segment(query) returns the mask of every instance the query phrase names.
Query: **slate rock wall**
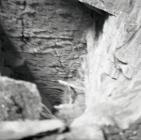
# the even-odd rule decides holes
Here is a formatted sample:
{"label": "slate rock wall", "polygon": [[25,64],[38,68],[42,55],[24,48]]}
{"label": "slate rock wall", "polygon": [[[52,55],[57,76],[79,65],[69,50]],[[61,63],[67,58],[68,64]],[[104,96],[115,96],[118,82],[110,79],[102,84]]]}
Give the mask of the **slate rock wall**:
{"label": "slate rock wall", "polygon": [[[44,103],[49,107],[52,108],[52,105],[61,103],[60,99],[63,94],[64,87],[57,82],[57,80],[62,79],[71,79],[77,77],[77,71],[80,66],[80,56],[86,53],[85,31],[92,23],[92,19],[91,15],[92,11],[87,8],[82,4],[76,1],[64,0],[5,0],[1,0],[0,7],[0,21],[7,38],[11,42],[3,44],[5,60],[5,65],[11,68],[12,66],[12,77],[13,77],[30,81],[34,81],[37,85],[42,95]],[[47,102],[51,100],[51,104]],[[17,57],[15,54],[18,52]],[[15,60],[14,61],[8,61],[10,60]]]}

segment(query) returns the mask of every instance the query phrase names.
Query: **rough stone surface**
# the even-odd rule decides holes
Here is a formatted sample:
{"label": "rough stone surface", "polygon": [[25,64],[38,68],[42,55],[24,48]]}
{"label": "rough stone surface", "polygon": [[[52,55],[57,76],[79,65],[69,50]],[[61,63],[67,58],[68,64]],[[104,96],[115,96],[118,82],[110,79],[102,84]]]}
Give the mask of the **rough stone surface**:
{"label": "rough stone surface", "polygon": [[[104,125],[116,125],[122,129],[127,129],[131,125],[137,120],[141,118],[141,113],[140,102],[141,98],[140,94],[141,90],[140,80],[141,74],[140,68],[141,60],[140,37],[141,39],[141,20],[140,16],[141,10],[141,3],[137,0],[132,2],[132,9],[127,4],[127,9],[131,9],[127,12],[121,11],[114,16],[110,15],[103,20],[103,26],[101,26],[101,33],[97,37],[97,28],[98,21],[94,20],[94,24],[88,32],[87,37],[87,43],[88,51],[87,60],[85,68],[87,72],[85,76],[86,76],[85,84],[86,102],[86,109],[85,113],[79,118],[73,122],[73,126],[79,127],[78,125],[81,127],[94,124],[100,127]],[[139,139],[139,137],[135,137],[133,135],[129,138],[133,137],[133,139]],[[115,1],[112,3],[117,2],[120,6],[120,1]],[[106,2],[109,1],[104,1],[106,7]],[[134,125],[138,127],[138,124]]]}
{"label": "rough stone surface", "polygon": [[[102,108],[101,113],[105,103],[105,108],[108,112],[108,104],[113,105],[113,110],[115,105],[115,111],[106,113],[114,117],[116,121],[120,123],[121,127],[137,119],[140,115],[140,83],[140,73],[141,75],[140,66],[140,50],[141,52],[140,45],[140,41],[141,33],[140,28],[141,24],[141,19],[139,15],[141,11],[140,10],[141,4],[139,5],[138,1],[134,1],[134,6],[131,11],[127,14],[128,13],[120,13],[116,16],[109,16],[107,20],[106,18],[102,31],[98,39],[92,39],[96,36],[91,29],[87,37],[88,43],[88,65],[87,67],[91,72],[90,78],[88,82],[88,86],[93,93],[87,93],[86,99],[90,110],[92,108],[95,98],[98,99],[99,104]],[[121,108],[117,116],[114,116],[114,112],[118,111],[117,107]],[[109,98],[105,102],[103,101],[106,97]],[[94,95],[92,99],[90,94]],[[130,112],[128,115],[124,112]],[[106,102],[108,103],[106,109]],[[116,102],[113,104],[112,101]],[[126,118],[129,117],[129,120]],[[89,91],[88,88],[87,92]],[[100,108],[99,111],[100,113]]]}
{"label": "rough stone surface", "polygon": [[[44,134],[48,135],[48,136],[54,133],[56,135],[66,130],[66,128],[65,124],[61,121],[56,119],[52,119],[52,120],[34,120],[16,121],[8,121],[0,122],[0,139],[3,140],[15,140],[22,139],[26,138],[31,140],[34,139],[34,136],[40,137]],[[55,139],[55,136],[54,137]]]}
{"label": "rough stone surface", "polygon": [[127,13],[127,15],[129,11],[130,12],[134,6],[135,3],[138,3],[140,6],[141,2],[140,1],[132,0],[113,0],[115,1],[111,0],[78,0],[81,2],[89,5],[90,6],[92,7],[90,8],[94,7],[105,11],[111,14],[116,15],[117,15],[122,12],[125,13]]}
{"label": "rough stone surface", "polygon": [[[76,1],[64,0],[34,0],[36,1],[28,0],[1,0],[0,9],[0,18],[1,24],[7,34],[9,41],[9,45],[5,42],[3,46],[7,52],[5,52],[6,60],[7,55],[14,59],[13,56],[15,56],[15,51],[19,52],[21,57],[22,58],[18,57],[15,59],[24,67],[14,67],[14,76],[18,78],[26,80],[27,79],[33,81],[37,84],[40,91],[43,97],[44,103],[48,105],[49,108],[52,108],[52,105],[58,104],[62,101],[60,99],[63,94],[64,87],[57,82],[57,80],[62,79],[69,79],[77,77],[77,70],[80,66],[80,56],[86,53],[85,31],[92,23],[91,11],[82,4]],[[7,61],[5,60],[6,65],[12,67],[13,63],[9,61],[9,57]],[[28,67],[28,70],[24,68],[24,70],[21,68]],[[23,59],[23,65],[21,62],[21,58]],[[28,76],[31,74],[33,76]],[[52,103],[47,103],[50,101]]]}
{"label": "rough stone surface", "polygon": [[[18,61],[13,70],[20,73],[13,77],[19,77],[21,73],[25,76],[25,71],[22,73],[19,69],[23,69],[22,65],[27,66],[39,88],[43,95],[48,94],[44,96],[44,100],[46,103],[45,97],[52,102],[51,105],[58,104],[60,100],[55,99],[61,96],[63,90],[61,85],[56,81],[59,79],[68,79],[73,77],[77,77],[76,70],[79,66],[79,57],[86,52],[85,47],[87,43],[88,53],[88,64],[85,69],[90,71],[87,83],[86,98],[86,111],[82,116],[73,122],[72,126],[80,128],[72,131],[77,139],[88,135],[90,139],[98,137],[98,140],[103,140],[102,133],[102,129],[103,125],[116,125],[122,129],[127,129],[123,131],[118,130],[110,130],[110,132],[106,132],[108,139],[132,139],[136,140],[140,139],[140,122],[133,126],[132,124],[128,130],[129,125],[134,123],[141,116],[140,101],[141,98],[140,93],[140,84],[141,70],[140,72],[141,60],[140,38],[141,36],[141,20],[140,16],[141,12],[141,3],[137,0],[118,1],[106,0],[101,1],[80,0],[80,1],[110,13],[109,14],[94,8],[94,9],[98,14],[93,15],[91,11],[77,2],[60,0],[56,1],[55,0],[27,1],[2,0],[0,13],[1,23],[16,51],[19,52],[23,59],[23,61]],[[14,56],[14,51],[12,50],[4,53],[10,56]],[[5,57],[6,64],[12,67],[12,62],[8,62]],[[10,46],[5,43],[4,48],[8,48]],[[75,139],[69,137],[71,133],[65,137],[69,139]],[[86,41],[85,40],[85,32],[87,32]],[[92,25],[92,20],[94,24]]]}
{"label": "rough stone surface", "polygon": [[39,119],[43,110],[42,109],[42,105],[40,96],[35,85],[30,83],[21,81],[17,81],[4,77],[0,77],[0,121],[10,120],[27,119]]}

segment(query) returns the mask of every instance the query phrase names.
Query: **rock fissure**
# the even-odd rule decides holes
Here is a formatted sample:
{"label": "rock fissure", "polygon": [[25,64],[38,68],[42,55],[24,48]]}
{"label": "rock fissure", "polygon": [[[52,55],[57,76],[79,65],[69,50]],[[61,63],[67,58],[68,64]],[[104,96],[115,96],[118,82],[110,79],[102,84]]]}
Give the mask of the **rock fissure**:
{"label": "rock fissure", "polygon": [[[25,40],[26,36],[25,38],[25,32],[24,34],[25,30],[24,32],[25,28],[24,25],[25,27],[24,20],[24,15],[22,14],[20,15],[21,25],[21,29],[22,27],[21,32],[21,38],[20,36],[22,42],[23,41],[25,44],[26,42],[26,38]],[[23,9],[22,8],[23,12],[25,10],[27,5],[25,0],[24,2],[23,0],[23,5],[22,3]]]}

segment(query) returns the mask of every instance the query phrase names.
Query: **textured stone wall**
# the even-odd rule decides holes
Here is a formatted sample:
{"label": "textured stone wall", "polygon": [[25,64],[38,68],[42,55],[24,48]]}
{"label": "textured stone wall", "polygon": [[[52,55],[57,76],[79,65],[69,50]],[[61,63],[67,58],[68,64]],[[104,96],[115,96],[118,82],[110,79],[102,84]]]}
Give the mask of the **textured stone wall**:
{"label": "textured stone wall", "polygon": [[51,104],[56,104],[60,103],[60,98],[63,93],[63,87],[56,80],[63,79],[69,79],[77,77],[77,70],[80,65],[80,56],[86,53],[85,32],[92,22],[91,11],[83,5],[76,1],[64,0],[5,0],[1,0],[0,7],[0,21],[4,31],[6,32],[6,39],[3,44],[4,51],[5,61],[6,66],[12,68],[12,77],[26,80],[33,81],[37,84],[40,91],[43,96],[44,103],[45,103],[51,108],[50,103],[47,104],[48,100],[52,102]]}
{"label": "textured stone wall", "polygon": [[[140,14],[141,5],[140,1],[136,0],[79,0],[85,3],[90,8],[103,15],[97,15],[92,18],[92,11],[76,1],[50,0],[33,1],[27,0],[23,1],[19,0],[1,0],[0,18],[2,27],[1,31],[6,33],[1,34],[4,36],[1,40],[2,44],[2,51],[4,59],[4,67],[2,71],[2,75],[8,75],[15,78],[18,78],[36,82],[42,94],[44,102],[51,108],[50,101],[52,105],[59,103],[61,96],[63,93],[63,87],[57,83],[57,79],[72,79],[77,77],[77,71],[80,65],[80,56],[86,53],[85,33],[89,27],[86,40],[89,53],[88,57],[89,61],[86,69],[90,70],[91,72],[88,78],[88,87],[86,91],[86,103],[87,107],[85,113],[71,124],[71,130],[69,134],[65,136],[68,139],[99,139],[97,140],[129,139],[140,140],[140,120],[141,112],[140,105],[141,95],[140,97],[141,57],[140,41],[141,35],[141,21]],[[104,125],[112,125],[115,127],[103,128]],[[99,8],[109,13],[107,13],[95,8]],[[93,21],[95,26],[91,26]]]}

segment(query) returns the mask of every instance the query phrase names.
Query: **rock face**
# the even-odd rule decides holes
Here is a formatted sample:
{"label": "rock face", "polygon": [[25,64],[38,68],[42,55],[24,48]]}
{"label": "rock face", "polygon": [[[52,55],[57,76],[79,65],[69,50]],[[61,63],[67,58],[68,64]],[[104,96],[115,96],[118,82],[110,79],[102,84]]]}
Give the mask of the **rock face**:
{"label": "rock face", "polygon": [[[86,70],[85,75],[85,81],[86,105],[86,110],[84,114],[73,123],[73,126],[80,127],[88,125],[92,127],[92,124],[99,125],[99,127],[106,125],[116,125],[123,129],[127,128],[136,121],[141,118],[141,114],[140,103],[141,98],[140,94],[141,90],[140,79],[141,72],[140,68],[141,60],[140,37],[141,39],[141,20],[140,13],[141,3],[136,0],[129,4],[123,5],[124,1],[115,1],[112,3],[118,11],[115,16],[110,14],[105,18],[103,15],[104,20],[100,29],[101,33],[97,36],[97,27],[98,21],[94,16],[94,24],[88,32],[87,37],[87,43],[88,53],[86,57],[87,61],[85,63],[84,69]],[[103,3],[105,11],[109,12],[112,9],[107,7],[108,1],[104,0]],[[102,9],[100,1],[96,6]],[[118,3],[116,6],[114,2]],[[84,2],[90,2],[89,0]],[[97,2],[94,0],[93,3]]]}
{"label": "rock face", "polygon": [[[43,96],[44,102],[51,110],[54,104],[60,104],[63,91],[63,87],[56,81],[60,79],[65,79],[78,78],[77,73],[80,63],[79,57],[87,52],[86,61],[83,65],[84,71],[84,88],[86,100],[86,109],[84,114],[73,122],[72,129],[77,131],[85,136],[80,137],[90,136],[90,139],[96,139],[100,140],[104,139],[102,131],[103,125],[116,125],[122,129],[126,129],[133,123],[141,117],[140,101],[141,99],[140,93],[141,87],[141,72],[140,68],[141,64],[141,49],[140,45],[141,31],[141,3],[137,0],[125,0],[121,1],[117,0],[80,0],[80,2],[84,2],[91,10],[85,7],[76,1],[54,0],[42,0],[38,1],[22,0],[1,0],[1,7],[0,12],[1,24],[5,31],[8,41],[3,40],[3,48],[5,56],[10,56],[8,57],[4,57],[4,63],[13,70],[10,76],[26,80],[34,80]],[[17,63],[13,64],[14,58]],[[29,72],[32,73],[29,78]],[[92,12],[92,8],[96,12]],[[74,135],[78,135],[74,131]],[[15,54],[17,55],[15,59]]]}
{"label": "rock face", "polygon": [[42,109],[42,105],[40,96],[35,85],[30,83],[21,81],[17,81],[4,77],[0,77],[0,119],[1,121],[12,120],[17,120],[22,119],[22,120],[26,119],[30,119],[32,120],[36,119],[40,119],[41,114],[43,110]]}
{"label": "rock face", "polygon": [[[69,79],[77,77],[77,70],[80,66],[80,56],[86,53],[86,49],[85,32],[92,23],[91,10],[87,8],[82,4],[76,1],[54,0],[34,0],[36,1],[28,0],[2,0],[0,6],[0,18],[1,24],[5,31],[9,42],[4,39],[3,44],[4,50],[9,50],[4,52],[5,60],[6,65],[12,67],[12,71],[15,71],[11,75],[14,77],[34,82],[36,83],[43,97],[43,102],[51,109],[53,105],[61,103],[61,98],[64,89],[63,86],[58,83],[57,80],[62,79]],[[16,62],[21,64],[16,64],[14,67],[12,61],[16,55],[15,56],[15,52],[21,55],[15,58]],[[7,56],[11,56],[11,63],[9,60]],[[21,63],[21,57],[23,62]],[[24,68],[27,67],[27,69]]]}
{"label": "rock face", "polygon": [[135,3],[138,3],[140,5],[141,2],[140,1],[132,0],[119,0],[121,1],[117,0],[112,1],[114,0],[78,0],[81,2],[89,5],[90,6],[92,7],[90,8],[94,7],[105,11],[109,13],[110,14],[116,15],[121,12],[124,12],[128,14],[128,13],[133,7]]}
{"label": "rock face", "polygon": [[[89,73],[86,73],[86,98],[88,107],[91,111],[92,106],[101,103],[98,105],[104,106],[104,104],[108,103],[108,106],[104,108],[107,109],[113,101],[114,103],[113,105],[117,107],[116,110],[121,109],[115,117],[112,111],[109,115],[113,116],[120,121],[124,118],[124,119],[121,125],[126,125],[123,123],[128,123],[132,120],[136,120],[140,115],[141,110],[140,109],[140,73],[141,75],[140,67],[141,59],[140,52],[141,54],[140,44],[140,40],[141,34],[140,29],[141,23],[141,19],[139,15],[141,11],[140,9],[141,5],[138,1],[132,1],[132,8],[125,4],[127,11],[128,9],[128,14],[121,8],[119,13],[115,16],[110,15],[103,21],[103,25],[101,29],[101,33],[97,38],[96,33],[97,21],[94,21],[94,26],[88,31],[87,38],[87,45],[88,49],[87,60],[87,67],[86,67],[89,71]],[[107,8],[106,4],[109,1],[105,1],[105,6]],[[126,117],[126,112],[130,112]],[[117,4],[122,5],[120,2]],[[130,118],[128,121],[127,117]]]}

